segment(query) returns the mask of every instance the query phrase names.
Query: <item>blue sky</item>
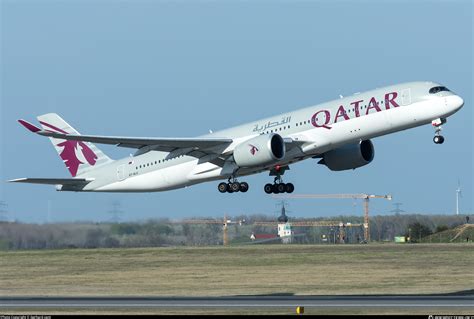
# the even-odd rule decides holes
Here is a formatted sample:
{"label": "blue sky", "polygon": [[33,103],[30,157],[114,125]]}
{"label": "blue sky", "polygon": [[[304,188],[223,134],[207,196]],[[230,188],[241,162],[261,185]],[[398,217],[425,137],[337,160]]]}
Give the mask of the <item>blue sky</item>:
{"label": "blue sky", "polygon": [[[462,187],[461,212],[473,211],[473,135],[472,88],[473,5],[470,1],[135,1],[11,1],[1,0],[1,98],[0,199],[8,203],[9,217],[23,221],[45,222],[50,202],[50,221],[92,220],[99,221],[108,220],[113,201],[120,201],[124,220],[168,217],[211,216],[263,213],[276,215],[275,200],[263,193],[263,185],[272,180],[264,173],[246,178],[251,188],[247,194],[219,194],[216,181],[170,192],[139,194],[61,193],[48,186],[8,184],[2,181],[20,177],[70,177],[48,139],[30,134],[15,121],[19,118],[34,120],[38,114],[57,112],[83,134],[176,137],[194,136],[291,110],[316,104],[357,92],[406,81],[429,80],[443,83],[465,99],[465,107],[449,119],[444,131],[446,142],[442,145],[432,144],[433,130],[429,125],[375,139],[375,158],[372,164],[350,172],[332,172],[311,159],[292,166],[284,180],[295,184],[297,193],[392,193],[395,201],[371,201],[372,214],[385,214],[394,208],[393,202],[403,203],[402,209],[411,212],[454,214],[456,188],[459,178]],[[292,200],[290,204],[291,215],[308,217],[363,213],[361,203],[354,207],[352,200]],[[106,146],[98,146],[113,159],[128,156],[131,150]]]}

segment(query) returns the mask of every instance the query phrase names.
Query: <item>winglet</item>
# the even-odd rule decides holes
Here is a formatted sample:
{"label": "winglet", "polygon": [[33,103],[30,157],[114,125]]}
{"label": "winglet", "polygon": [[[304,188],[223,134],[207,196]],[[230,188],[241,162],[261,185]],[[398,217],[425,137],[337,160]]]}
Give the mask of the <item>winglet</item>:
{"label": "winglet", "polygon": [[34,133],[41,131],[41,129],[34,125],[22,119],[19,119],[18,121],[19,123],[30,131]]}

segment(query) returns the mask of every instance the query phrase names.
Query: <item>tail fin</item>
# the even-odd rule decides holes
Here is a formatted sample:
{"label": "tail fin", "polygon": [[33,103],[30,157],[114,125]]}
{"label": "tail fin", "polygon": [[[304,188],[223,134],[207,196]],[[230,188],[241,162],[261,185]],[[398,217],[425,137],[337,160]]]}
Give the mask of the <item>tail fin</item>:
{"label": "tail fin", "polygon": [[[73,177],[82,175],[101,165],[111,162],[113,161],[93,144],[88,142],[77,141],[58,139],[50,137],[50,139],[59,155],[62,159]],[[54,113],[50,113],[37,117],[43,129],[43,130],[53,132],[67,134],[80,134],[58,115]]]}

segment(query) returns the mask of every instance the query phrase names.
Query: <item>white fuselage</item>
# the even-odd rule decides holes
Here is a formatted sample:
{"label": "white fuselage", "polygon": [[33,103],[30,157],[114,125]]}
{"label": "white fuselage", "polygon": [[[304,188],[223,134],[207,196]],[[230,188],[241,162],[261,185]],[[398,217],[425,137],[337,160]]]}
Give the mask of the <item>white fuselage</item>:
{"label": "white fuselage", "polygon": [[434,120],[450,116],[462,107],[463,102],[460,97],[448,91],[431,94],[427,91],[438,84],[431,82],[410,82],[356,94],[318,105],[301,109],[206,135],[207,137],[230,138],[234,140],[223,153],[231,152],[238,144],[262,134],[279,133],[282,137],[304,142],[286,152],[285,157],[279,161],[266,166],[241,168],[231,161],[227,161],[224,165],[217,165],[193,156],[181,155],[167,160],[170,153],[154,151],[112,162],[96,169],[88,177],[94,178],[82,191],[127,192],[161,191],[180,188],[211,180],[226,179],[230,176],[243,176],[266,171],[277,165],[283,166],[325,153],[345,145],[430,123]]}

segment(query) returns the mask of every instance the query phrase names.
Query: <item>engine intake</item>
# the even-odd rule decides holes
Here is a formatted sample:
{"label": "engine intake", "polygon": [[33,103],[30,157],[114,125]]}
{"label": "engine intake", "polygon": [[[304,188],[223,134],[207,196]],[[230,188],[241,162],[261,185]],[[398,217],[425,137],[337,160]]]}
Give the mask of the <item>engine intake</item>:
{"label": "engine intake", "polygon": [[240,167],[249,167],[264,166],[278,161],[284,158],[285,154],[285,144],[282,137],[279,135],[274,133],[272,134],[267,134],[258,136],[241,143],[236,146],[233,153],[235,163]]}
{"label": "engine intake", "polygon": [[347,145],[340,148],[329,151],[324,154],[322,159],[317,163],[325,165],[332,171],[339,171],[353,169],[369,164],[373,160],[374,156],[374,148],[372,143],[370,140],[366,140],[359,143]]}

